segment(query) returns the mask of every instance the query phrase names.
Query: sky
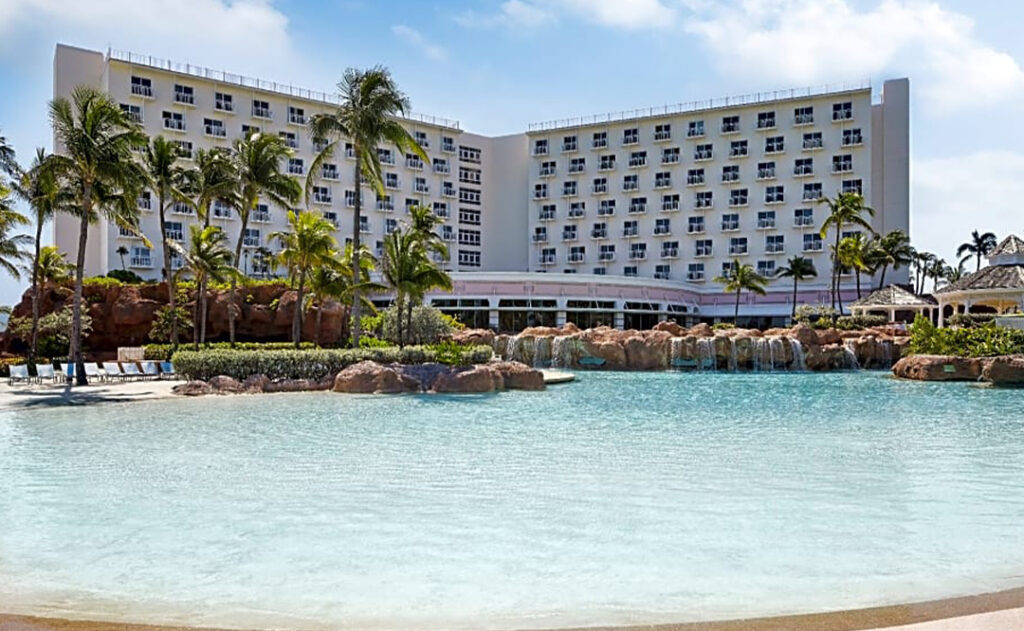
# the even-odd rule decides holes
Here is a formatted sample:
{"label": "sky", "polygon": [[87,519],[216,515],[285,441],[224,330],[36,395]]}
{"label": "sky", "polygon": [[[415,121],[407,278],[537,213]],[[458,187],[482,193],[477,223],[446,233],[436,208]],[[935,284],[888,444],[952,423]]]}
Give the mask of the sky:
{"label": "sky", "polygon": [[[1024,40],[1017,31],[1024,20],[1024,3],[1005,0],[323,0],[0,0],[0,131],[27,162],[37,146],[52,147],[45,106],[52,95],[52,60],[56,42],[100,50],[123,49],[330,92],[345,68],[387,65],[410,97],[415,111],[458,120],[464,130],[491,135],[521,132],[532,122],[768,90],[870,80],[877,87],[887,78],[911,78],[911,237],[915,246],[954,261],[956,247],[975,229],[1024,234],[1024,133],[1019,104],[1024,101]],[[0,275],[0,305],[15,302],[26,284]]]}

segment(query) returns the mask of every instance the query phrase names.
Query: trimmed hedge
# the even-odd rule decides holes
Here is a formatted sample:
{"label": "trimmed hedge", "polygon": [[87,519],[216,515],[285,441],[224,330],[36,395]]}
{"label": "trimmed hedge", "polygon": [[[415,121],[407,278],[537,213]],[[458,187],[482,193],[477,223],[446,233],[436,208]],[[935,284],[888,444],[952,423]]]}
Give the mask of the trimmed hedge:
{"label": "trimmed hedge", "polygon": [[993,323],[975,327],[955,328],[936,328],[929,318],[918,315],[912,327],[908,351],[913,354],[950,355],[964,357],[986,357],[1024,353],[1024,331],[998,327]]}
{"label": "trimmed hedge", "polygon": [[997,316],[996,314],[955,314],[946,320],[946,326],[969,328],[983,326],[994,321]]}
{"label": "trimmed hedge", "polygon": [[[230,342],[218,342],[200,345],[200,350],[250,351],[266,351],[295,350],[294,342],[236,342],[235,347],[231,348]],[[144,359],[164,361],[171,357],[171,344],[149,344],[144,346]],[[178,350],[192,350],[191,342],[182,341],[178,346]],[[300,349],[311,349],[315,346],[310,342],[300,342]]]}
{"label": "trimmed hedge", "polygon": [[880,315],[858,315],[856,316],[850,315],[837,318],[836,323],[836,328],[842,330],[857,330],[886,325],[888,322],[888,318]]}
{"label": "trimmed hedge", "polygon": [[262,374],[273,380],[280,379],[307,379],[318,380],[337,373],[349,365],[368,360],[384,363],[419,364],[445,360],[449,363],[485,363],[493,357],[491,346],[464,346],[453,362],[450,348],[411,346],[400,349],[396,347],[365,349],[259,350],[204,350],[198,351],[180,350],[173,355],[172,360],[177,372],[189,379],[207,380],[215,376],[225,375],[242,381],[253,375]]}

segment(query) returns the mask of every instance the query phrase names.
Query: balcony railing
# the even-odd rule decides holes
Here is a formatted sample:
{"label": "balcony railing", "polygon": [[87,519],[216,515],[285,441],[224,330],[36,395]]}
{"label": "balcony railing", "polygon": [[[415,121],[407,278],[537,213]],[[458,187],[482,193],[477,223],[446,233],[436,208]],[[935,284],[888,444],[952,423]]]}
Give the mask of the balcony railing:
{"label": "balcony railing", "polygon": [[615,211],[615,206],[600,206],[597,211],[597,215],[605,217],[614,215]]}
{"label": "balcony railing", "polygon": [[656,130],[654,134],[654,139],[656,142],[665,141],[671,140],[672,135],[670,130],[662,130],[658,131]]}
{"label": "balcony railing", "polygon": [[183,119],[163,118],[163,128],[176,131],[186,131],[185,121]]}
{"label": "balcony railing", "polygon": [[552,221],[556,219],[556,213],[553,211],[545,211],[541,210],[539,214],[539,221]]}
{"label": "balcony railing", "polygon": [[642,214],[646,213],[647,209],[646,203],[631,203],[628,208],[628,214]]}
{"label": "balcony railing", "polygon": [[662,225],[656,225],[653,230],[653,236],[666,236],[671,234],[671,230],[670,226]]}
{"label": "balcony railing", "polygon": [[608,237],[608,233],[607,229],[592,229],[590,234],[592,239],[605,239]]}
{"label": "balcony railing", "polygon": [[663,201],[662,203],[661,210],[664,212],[678,211],[680,208],[680,202],[677,200],[671,200],[669,201]]}
{"label": "balcony railing", "polygon": [[555,255],[551,254],[543,254],[539,256],[539,264],[544,265],[551,265],[555,264],[556,260]]}
{"label": "balcony railing", "polygon": [[629,253],[629,260],[634,261],[646,260],[647,256],[646,250],[631,250]]}
{"label": "balcony railing", "polygon": [[175,102],[188,105],[195,105],[195,101],[194,94],[185,93],[179,92],[175,92]]}
{"label": "balcony railing", "polygon": [[330,193],[318,192],[314,192],[314,202],[321,204],[332,204],[332,196]]}
{"label": "balcony railing", "polygon": [[151,85],[131,84],[131,93],[136,96],[140,96],[148,98],[153,98],[154,95],[153,90]]}
{"label": "balcony railing", "polygon": [[666,259],[673,259],[678,258],[678,248],[665,248],[661,250],[661,258]]}
{"label": "balcony railing", "polygon": [[546,243],[548,240],[548,236],[546,232],[542,233],[534,233],[532,236],[532,241],[535,243]]}
{"label": "balcony railing", "polygon": [[568,263],[583,263],[585,260],[585,253],[576,252],[568,254]]}
{"label": "balcony railing", "polygon": [[691,282],[701,282],[705,280],[705,273],[701,271],[702,272],[697,272],[687,272],[687,280]]}
{"label": "balcony railing", "polygon": [[[570,208],[567,214],[568,218],[573,219],[577,219],[585,217],[585,209],[577,207],[575,208]],[[600,208],[598,214],[601,215]]]}
{"label": "balcony railing", "polygon": [[615,251],[601,251],[598,257],[600,262],[609,262],[615,259]]}
{"label": "balcony railing", "polygon": [[255,117],[265,119],[272,119],[272,112],[269,107],[255,106],[255,104],[252,108],[252,116]]}
{"label": "balcony railing", "polygon": [[206,135],[216,137],[226,137],[226,130],[223,126],[219,125],[205,125],[204,130]]}
{"label": "balcony railing", "polygon": [[152,268],[152,257],[142,257],[134,256],[130,258],[130,266],[136,268]]}
{"label": "balcony railing", "polygon": [[687,234],[705,234],[705,226],[702,222],[701,224],[688,224]]}

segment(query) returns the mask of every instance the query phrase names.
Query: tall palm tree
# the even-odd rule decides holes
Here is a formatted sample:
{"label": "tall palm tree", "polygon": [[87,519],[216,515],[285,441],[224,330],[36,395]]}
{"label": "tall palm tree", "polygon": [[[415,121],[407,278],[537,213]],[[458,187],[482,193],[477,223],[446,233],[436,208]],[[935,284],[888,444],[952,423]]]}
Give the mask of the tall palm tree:
{"label": "tall palm tree", "polygon": [[122,271],[126,271],[126,267],[124,257],[130,253],[127,247],[123,244],[118,246],[115,253],[119,256],[122,268]]}
{"label": "tall palm tree", "polygon": [[[307,200],[321,170],[321,164],[332,156],[338,143],[347,141],[355,158],[353,179],[355,191],[352,236],[353,256],[357,256],[360,249],[360,235],[362,200],[361,183],[365,182],[371,185],[380,196],[384,194],[381,166],[377,147],[382,144],[393,144],[401,155],[411,151],[425,161],[430,160],[424,151],[397,119],[410,111],[410,101],[397,85],[386,68],[378,66],[365,70],[347,68],[338,86],[341,103],[335,112],[314,115],[309,122],[313,141],[326,144],[323,149],[312,162],[306,184]],[[351,312],[353,345],[359,346],[361,301],[358,290],[353,294]],[[353,261],[352,268],[358,272],[358,261]]]}
{"label": "tall palm tree", "polygon": [[0,182],[0,268],[16,279],[20,279],[20,265],[28,256],[25,248],[32,243],[32,237],[25,234],[14,234],[15,229],[28,223],[28,218],[14,210],[12,193],[4,184]]}
{"label": "tall palm tree", "polygon": [[956,268],[948,264],[943,271],[943,278],[947,283],[951,284],[956,282],[963,278],[966,274],[963,263],[959,262]]}
{"label": "tall palm tree", "polygon": [[48,284],[58,284],[67,280],[70,276],[72,267],[65,259],[63,254],[57,246],[49,245],[41,248],[35,262],[31,268],[37,276],[39,285],[44,286]]}
{"label": "tall palm tree", "polygon": [[788,277],[793,279],[792,317],[795,317],[798,289],[799,282],[810,278],[817,277],[817,272],[813,262],[810,258],[798,255],[795,255],[787,260],[786,265],[778,269],[776,273],[777,277]]}
{"label": "tall palm tree", "polygon": [[216,201],[221,201],[232,207],[238,207],[238,180],[235,163],[232,161],[230,152],[222,148],[201,149],[196,152],[195,167],[185,173],[186,179],[184,190],[191,198],[198,217],[203,220],[204,227],[210,225],[212,204]]}
{"label": "tall palm tree", "polygon": [[992,252],[998,245],[996,235],[991,232],[979,233],[979,230],[972,230],[970,241],[961,244],[956,251],[956,256],[961,257],[961,263],[973,257],[976,259],[976,271],[980,270],[981,258]]}
{"label": "tall palm tree", "polygon": [[198,350],[199,344],[206,342],[207,304],[208,287],[210,282],[224,282],[239,273],[233,264],[234,256],[228,244],[228,237],[219,226],[209,226],[189,225],[189,247],[187,251],[178,244],[174,244],[182,256],[184,264],[181,271],[189,273],[195,282],[197,293],[193,314],[193,347]]}
{"label": "tall palm tree", "polygon": [[746,291],[760,295],[765,295],[767,279],[757,273],[753,266],[742,263],[738,258],[734,260],[728,271],[722,275],[715,277],[714,281],[723,284],[726,294],[735,292],[736,298],[734,316],[734,321],[738,321],[741,292]]}
{"label": "tall palm tree", "polygon": [[384,238],[384,255],[382,263],[382,275],[386,283],[396,294],[396,310],[398,341],[400,347],[404,345],[411,326],[412,307],[421,302],[426,292],[434,288],[452,290],[452,282],[449,275],[432,262],[429,258],[421,236],[412,231],[397,230]]}
{"label": "tall palm tree", "polygon": [[838,193],[835,198],[821,200],[829,207],[829,213],[822,225],[820,235],[822,239],[826,238],[830,228],[834,228],[835,234],[835,241],[832,249],[833,259],[831,282],[832,308],[835,309],[840,290],[840,266],[837,257],[839,253],[839,245],[844,227],[849,226],[859,226],[874,234],[870,223],[863,215],[873,216],[875,211],[864,203],[864,198],[858,193]]}
{"label": "tall palm tree", "polygon": [[915,250],[913,263],[914,273],[914,287],[915,293],[920,294],[924,293],[925,284],[930,274],[934,262],[938,257],[933,253],[925,251],[919,251]]}
{"label": "tall palm tree", "polygon": [[936,256],[929,261],[925,271],[926,276],[933,280],[933,292],[938,289],[939,282],[945,278],[946,269],[949,267],[943,258]]}
{"label": "tall palm tree", "polygon": [[856,290],[858,299],[862,297],[861,286],[861,273],[870,272],[871,266],[872,249],[871,241],[859,233],[841,239],[839,244],[838,255],[839,262],[842,267],[853,271],[855,275]]}
{"label": "tall palm tree", "polygon": [[442,260],[448,260],[450,255],[448,246],[441,235],[435,231],[435,228],[444,222],[429,207],[422,205],[416,205],[409,208],[409,230],[415,237],[419,239],[428,252],[437,254]]}
{"label": "tall palm tree", "polygon": [[[328,300],[335,300],[347,304],[352,295],[357,289],[354,274],[350,271],[351,257],[347,247],[346,251],[336,258],[332,265],[323,265],[314,269],[309,278],[309,295],[307,301],[311,307],[315,304],[317,311],[313,340],[315,345],[320,346],[323,307]],[[386,291],[386,286],[370,281],[363,281],[358,288],[363,306],[370,312],[375,312],[375,307],[367,294],[371,292]],[[363,254],[360,258],[363,278],[368,277],[374,268],[374,261],[368,250],[363,246]]]}
{"label": "tall palm tree", "polygon": [[[299,201],[303,189],[295,178],[283,172],[281,162],[293,154],[279,136],[260,133],[252,133],[241,139],[236,140],[233,145],[233,156],[238,184],[237,208],[240,221],[240,228],[236,243],[234,264],[236,268],[241,264],[242,248],[251,213],[257,206],[261,197],[266,198],[282,208],[288,209]],[[237,281],[232,279],[229,291],[229,340],[234,345],[236,312],[235,295]]]}
{"label": "tall palm tree", "polygon": [[109,96],[91,87],[79,86],[72,91],[71,99],[57,98],[50,103],[50,116],[56,139],[64,151],[52,158],[58,177],[74,198],[75,212],[80,220],[69,352],[75,365],[77,383],[84,386],[87,382],[81,350],[82,329],[81,324],[82,289],[89,224],[103,214],[121,226],[136,227],[138,222],[137,197],[146,179],[144,171],[132,157],[132,147],[146,144],[148,140],[141,127],[134,123]]}
{"label": "tall palm tree", "polygon": [[297,280],[297,295],[292,326],[292,334],[296,349],[300,345],[304,293],[307,279],[315,268],[332,264],[337,255],[337,243],[333,235],[334,227],[332,223],[314,213],[289,211],[288,216],[289,230],[273,233],[267,238],[280,240],[282,248],[278,255],[282,263],[291,270]]}
{"label": "tall palm tree", "polygon": [[890,266],[895,272],[902,266],[911,264],[914,257],[914,251],[910,244],[910,240],[906,233],[901,230],[894,230],[880,237],[877,243],[877,261],[881,267],[881,272],[879,280],[879,288],[884,287],[885,276]]}
{"label": "tall palm tree", "polygon": [[[190,203],[183,189],[186,183],[186,170],[179,161],[181,154],[179,147],[172,141],[166,139],[162,136],[157,136],[148,144],[144,159],[144,165],[147,173],[148,185],[156,192],[163,261],[163,271],[167,284],[169,309],[173,313],[176,308],[176,276],[172,269],[172,252],[177,255],[177,250],[171,246],[171,239],[167,236],[166,225],[166,214],[173,203]],[[170,327],[170,341],[173,351],[178,346],[178,319],[172,317]]]}

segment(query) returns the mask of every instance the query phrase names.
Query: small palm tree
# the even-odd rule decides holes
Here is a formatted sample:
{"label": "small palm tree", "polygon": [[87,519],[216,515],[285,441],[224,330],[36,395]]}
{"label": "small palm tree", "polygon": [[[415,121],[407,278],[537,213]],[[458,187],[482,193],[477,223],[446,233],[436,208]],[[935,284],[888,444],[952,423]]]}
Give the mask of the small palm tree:
{"label": "small palm tree", "polygon": [[126,267],[124,257],[128,255],[129,251],[127,247],[122,244],[117,247],[116,252],[120,259],[120,262],[122,267],[122,271],[126,271]]}
{"label": "small palm tree", "polygon": [[436,232],[435,228],[444,222],[428,206],[416,205],[409,208],[409,229],[412,235],[418,238],[428,252],[437,254],[443,260],[448,260],[450,255],[448,246],[441,235]]}
{"label": "small palm tree", "polygon": [[74,213],[80,221],[75,277],[69,354],[76,366],[75,375],[79,385],[87,384],[81,347],[82,329],[82,289],[89,224],[104,215],[120,226],[138,228],[137,198],[146,180],[146,174],[133,157],[131,148],[146,144],[148,140],[141,127],[133,123],[110,97],[92,87],[80,86],[72,90],[71,99],[59,98],[50,103],[50,116],[56,141],[64,147],[64,152],[51,158],[56,173],[67,193],[73,198]]}
{"label": "small palm tree", "polygon": [[15,229],[28,223],[28,219],[13,209],[13,201],[10,189],[0,183],[0,270],[5,271],[15,279],[20,279],[21,264],[29,257],[25,248],[32,244],[32,237],[25,234],[14,234]]}
{"label": "small palm tree", "polygon": [[[368,183],[380,195],[384,194],[382,171],[377,146],[384,144],[394,145],[401,156],[410,151],[425,161],[429,161],[429,157],[397,119],[410,111],[410,100],[400,90],[387,69],[379,66],[367,70],[347,69],[338,85],[341,103],[335,112],[314,115],[310,122],[311,135],[315,142],[324,144],[324,148],[312,162],[306,184],[306,195],[308,199],[321,170],[321,165],[334,154],[337,144],[344,141],[350,145],[346,149],[355,157],[354,172],[355,189],[352,240],[354,257],[360,250],[362,195],[360,182]],[[361,301],[358,290],[353,294],[351,313],[353,346],[359,346]],[[358,274],[359,263],[353,260],[352,267]]]}
{"label": "small palm tree", "polygon": [[411,231],[396,230],[385,237],[382,275],[387,285],[395,291],[398,341],[401,347],[405,344],[407,335],[410,331],[413,306],[421,302],[426,292],[436,288],[451,291],[452,283],[450,276],[434,264],[429,258],[421,236]]}
{"label": "small palm tree", "polygon": [[204,226],[209,226],[211,219],[211,206],[216,201],[221,201],[231,207],[238,207],[238,178],[235,164],[232,160],[230,152],[221,147],[207,150],[201,149],[196,152],[195,167],[185,172],[185,181],[184,190],[191,198],[198,217],[203,220]]}
{"label": "small palm tree", "polygon": [[[871,270],[872,245],[870,240],[866,239],[863,234],[859,232],[840,240],[838,252],[838,259],[841,266],[854,272],[858,299],[862,297],[861,286],[861,274]],[[841,312],[841,295],[839,302]]]}
{"label": "small palm tree", "polygon": [[949,267],[943,258],[936,256],[928,262],[925,272],[926,276],[932,279],[933,283],[933,292],[938,289],[940,281],[945,278],[946,270]]}
{"label": "small palm tree", "polygon": [[313,213],[289,211],[288,216],[289,230],[273,233],[267,238],[280,240],[282,248],[278,255],[282,263],[291,270],[297,280],[297,295],[292,326],[292,334],[296,349],[300,345],[304,293],[308,276],[317,268],[332,264],[337,256],[337,243],[333,235],[334,227],[329,221]]}
{"label": "small palm tree", "polygon": [[4,136],[0,135],[0,170],[14,176],[18,170],[17,164],[15,160],[16,156],[15,151]]}
{"label": "small palm tree", "polygon": [[811,278],[817,277],[817,272],[813,262],[810,258],[802,256],[796,255],[787,260],[787,264],[777,270],[776,275],[780,277],[787,277],[793,279],[792,317],[795,317],[797,303],[798,287],[799,282]]}
{"label": "small palm tree", "polygon": [[878,238],[876,264],[881,266],[881,272],[879,280],[879,288],[884,287],[886,273],[890,267],[895,271],[902,266],[911,264],[914,257],[914,250],[910,244],[910,240],[906,233],[901,230],[894,230]]}
{"label": "small palm tree", "polygon": [[176,243],[175,245],[183,259],[184,264],[180,272],[188,272],[196,283],[197,297],[194,308],[193,347],[198,350],[200,344],[204,344],[206,340],[206,325],[208,318],[207,296],[210,282],[224,282],[240,273],[233,265],[234,256],[228,244],[228,237],[219,226],[209,226],[189,225],[189,248],[186,250]]}
{"label": "small palm tree", "polygon": [[[386,291],[386,287],[377,283],[366,281],[362,282],[356,287],[355,276],[350,270],[351,258],[349,247],[330,265],[323,265],[314,269],[309,278],[309,295],[307,299],[308,306],[316,306],[317,312],[314,329],[314,344],[320,346],[323,307],[328,300],[336,300],[346,304],[358,288],[363,306],[371,313],[377,311],[367,293]],[[361,277],[368,277],[374,268],[374,259],[367,249],[363,246],[363,253],[359,258],[362,270]]]}
{"label": "small palm tree", "polygon": [[875,211],[864,203],[864,198],[858,193],[840,193],[834,198],[821,200],[829,207],[829,213],[822,225],[820,235],[822,239],[826,238],[829,230],[834,228],[835,234],[835,241],[832,249],[833,257],[831,284],[832,308],[835,309],[837,301],[840,297],[840,285],[839,281],[841,266],[837,258],[839,254],[839,245],[844,227],[849,226],[859,226],[874,234],[874,231],[869,222],[863,215],[873,216]]}
{"label": "small palm tree", "polygon": [[915,293],[920,294],[924,293],[925,283],[930,274],[932,266],[937,257],[934,253],[915,250],[913,263],[914,271],[914,287]]}
{"label": "small palm tree", "polygon": [[41,247],[35,264],[31,267],[35,272],[41,287],[49,284],[59,284],[65,282],[71,276],[72,266],[68,264],[59,248],[51,245]]}
{"label": "small palm tree", "polygon": [[960,262],[962,263],[973,257],[976,259],[976,271],[980,270],[981,258],[992,252],[997,246],[997,238],[995,234],[991,232],[979,233],[979,230],[972,230],[970,241],[963,243],[957,248],[956,253],[957,257],[962,257]]}
{"label": "small palm tree", "polygon": [[[234,264],[236,268],[241,264],[242,249],[251,213],[257,206],[262,196],[283,208],[288,208],[298,202],[302,193],[302,187],[295,178],[283,172],[281,162],[293,154],[280,137],[270,134],[254,133],[235,141],[233,148],[234,166],[238,184],[237,208],[241,225],[236,243]],[[234,345],[236,309],[235,300],[236,280],[232,279],[229,292],[229,340]]]}
{"label": "small palm tree", "polygon": [[766,292],[765,286],[768,280],[757,273],[751,265],[742,263],[739,259],[735,259],[725,274],[714,278],[714,281],[723,284],[726,293],[736,293],[734,320],[738,322],[738,315],[741,293],[746,291],[763,296]]}
{"label": "small palm tree", "polygon": [[950,284],[954,283],[966,276],[966,271],[965,273],[963,262],[959,262],[956,268],[948,264],[943,271],[943,279]]}

